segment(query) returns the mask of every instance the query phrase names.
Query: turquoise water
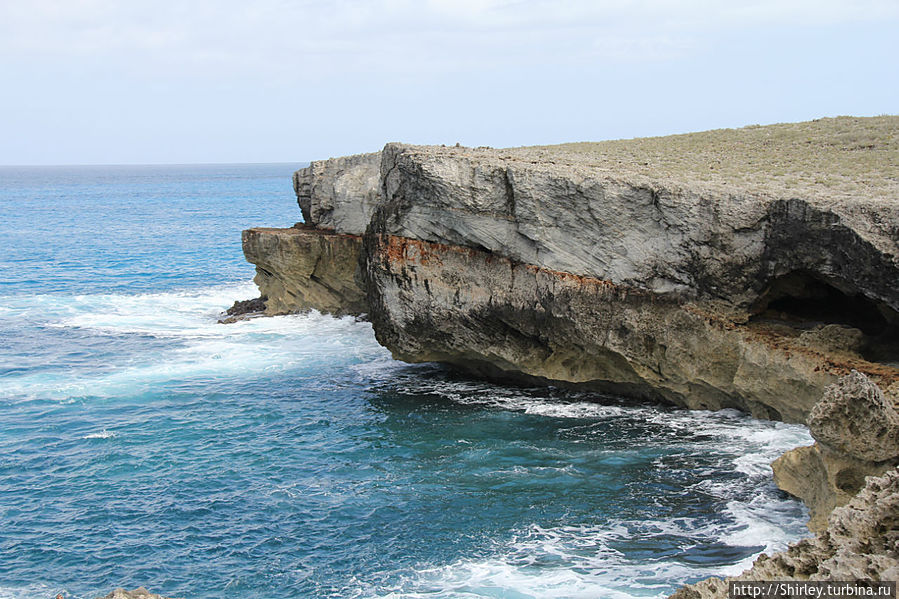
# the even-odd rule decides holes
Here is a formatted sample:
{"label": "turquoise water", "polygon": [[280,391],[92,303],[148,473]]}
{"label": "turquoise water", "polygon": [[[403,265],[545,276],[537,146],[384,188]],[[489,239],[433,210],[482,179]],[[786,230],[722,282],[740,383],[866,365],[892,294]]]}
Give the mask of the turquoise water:
{"label": "turquoise water", "polygon": [[138,587],[188,599],[329,597],[531,598],[664,596],[685,581],[742,570],[760,551],[777,549],[805,534],[805,510],[773,488],[767,463],[784,450],[811,442],[804,427],[753,420],[734,412],[706,413],[634,404],[612,397],[485,384],[438,366],[400,364],[376,343],[369,323],[310,314],[218,325],[215,318],[235,300],[255,296],[251,266],[242,261],[239,230],[252,225],[288,226],[299,218],[288,177],[296,165],[0,169],[0,428],[0,598],[97,597],[118,586]]}

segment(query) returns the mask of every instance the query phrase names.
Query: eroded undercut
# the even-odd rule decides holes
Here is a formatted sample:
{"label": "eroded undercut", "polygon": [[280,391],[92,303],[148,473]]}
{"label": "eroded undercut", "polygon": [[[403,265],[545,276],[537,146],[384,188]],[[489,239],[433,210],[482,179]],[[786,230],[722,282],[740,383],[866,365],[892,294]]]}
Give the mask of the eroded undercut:
{"label": "eroded undercut", "polygon": [[887,363],[899,362],[899,314],[888,305],[871,299],[838,281],[829,281],[807,270],[797,270],[774,279],[753,307],[751,322],[764,322],[787,326],[800,333],[827,328],[833,338],[835,331],[842,331],[844,348],[856,352],[869,361]]}

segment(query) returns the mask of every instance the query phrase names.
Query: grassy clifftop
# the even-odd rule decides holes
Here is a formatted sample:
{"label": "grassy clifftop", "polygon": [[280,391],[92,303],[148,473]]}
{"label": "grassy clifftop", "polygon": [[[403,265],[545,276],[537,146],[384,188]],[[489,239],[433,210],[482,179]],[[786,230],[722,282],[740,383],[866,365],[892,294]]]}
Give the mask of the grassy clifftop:
{"label": "grassy clifftop", "polygon": [[809,198],[830,199],[855,198],[899,200],[899,115],[874,117],[843,117],[818,119],[813,121],[762,126],[754,125],[738,129],[724,129],[670,136],[513,149],[507,158],[567,163],[606,173],[615,178],[646,178],[681,185],[711,188],[721,191],[749,191],[782,197],[794,195]]}

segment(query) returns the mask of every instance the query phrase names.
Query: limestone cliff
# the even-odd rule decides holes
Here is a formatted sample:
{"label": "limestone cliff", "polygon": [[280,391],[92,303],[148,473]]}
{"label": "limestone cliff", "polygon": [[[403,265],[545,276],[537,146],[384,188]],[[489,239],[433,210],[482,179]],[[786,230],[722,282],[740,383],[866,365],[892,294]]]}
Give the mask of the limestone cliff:
{"label": "limestone cliff", "polygon": [[342,233],[361,234],[367,226],[373,212],[380,200],[379,183],[381,156],[379,152],[311,162],[310,166],[294,173],[294,188],[305,223],[314,223],[317,227]]}
{"label": "limestone cliff", "polygon": [[[410,361],[443,361],[488,375],[579,384],[701,408],[738,407],[759,416],[803,422],[827,385],[854,368],[886,387],[899,378],[899,185],[894,158],[899,154],[896,116],[873,119],[827,119],[817,122],[602,144],[502,150],[388,144],[382,152],[316,162],[296,173],[295,188],[308,228],[301,233],[257,229],[247,233],[244,245],[272,314],[314,308],[329,312],[368,312],[379,340],[399,358]],[[347,264],[355,255],[347,236],[363,237],[357,263]],[[315,231],[337,233],[314,241]],[[715,157],[687,163],[684,156]],[[780,168],[800,183],[781,178]]]}
{"label": "limestone cliff", "polygon": [[[758,575],[820,576],[894,572],[895,546],[887,561],[840,553],[842,529],[866,534],[865,524],[844,507],[868,476],[891,470],[899,460],[899,417],[891,403],[899,394],[899,117],[841,118],[802,123],[613,142],[499,150],[389,144],[380,152],[316,162],[296,173],[293,183],[306,224],[289,229],[254,229],[244,232],[244,247],[270,314],[314,309],[334,313],[368,313],[379,341],[401,360],[447,362],[485,376],[588,387],[706,409],[736,407],[761,417],[809,423],[818,444],[786,454],[775,466],[779,485],[809,503],[816,531],[828,521],[838,528],[812,549],[797,549],[757,569]],[[891,473],[863,497],[878,510],[876,518],[894,527],[896,472]]]}
{"label": "limestone cliff", "polygon": [[243,250],[248,261],[256,265],[255,282],[265,300],[265,313],[269,315],[283,314],[312,309],[334,314],[360,314],[366,311],[363,292],[357,282],[357,270],[360,256],[361,240],[359,236],[345,235],[298,225],[288,229],[274,229],[258,228],[244,231],[242,236]]}

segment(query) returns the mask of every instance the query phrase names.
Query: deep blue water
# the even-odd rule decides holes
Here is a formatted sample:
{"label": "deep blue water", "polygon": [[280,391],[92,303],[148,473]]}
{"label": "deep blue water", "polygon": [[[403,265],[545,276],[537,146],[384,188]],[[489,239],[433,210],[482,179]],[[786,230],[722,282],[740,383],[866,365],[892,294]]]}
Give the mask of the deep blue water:
{"label": "deep blue water", "polygon": [[0,514],[0,599],[56,596],[91,599],[123,585],[191,599],[328,597],[529,598],[664,596],[685,581],[742,570],[757,554],[805,535],[805,510],[773,488],[767,463],[786,449],[811,441],[803,427],[754,420],[734,412],[707,413],[629,404],[614,397],[483,384],[437,366],[410,366],[392,361],[365,323],[310,314],[218,325],[215,318],[233,301],[254,296],[253,272],[240,253],[240,229],[255,225],[288,226],[300,218],[289,182],[293,164],[220,166],[0,168]]}

